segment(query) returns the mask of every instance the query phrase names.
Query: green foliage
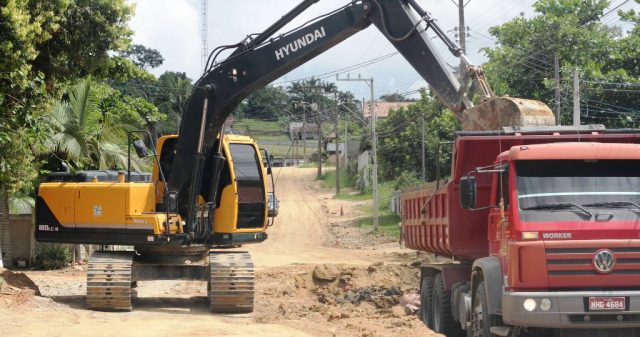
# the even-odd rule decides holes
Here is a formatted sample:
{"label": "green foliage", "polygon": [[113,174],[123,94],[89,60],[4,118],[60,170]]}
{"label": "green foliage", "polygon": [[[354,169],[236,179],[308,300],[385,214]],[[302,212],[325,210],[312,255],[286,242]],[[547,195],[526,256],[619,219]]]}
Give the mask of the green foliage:
{"label": "green foliage", "polygon": [[101,169],[126,168],[127,162],[127,154],[118,144],[127,139],[126,132],[122,125],[115,122],[120,118],[130,117],[130,115],[117,115],[110,110],[100,111],[100,101],[92,87],[91,80],[82,80],[77,83],[69,94],[68,100],[57,100],[53,105],[50,123],[51,129],[51,136],[45,143],[53,155],[73,169]]}
{"label": "green foliage", "polygon": [[424,183],[420,178],[419,173],[411,171],[403,171],[394,181],[394,187],[395,191],[399,191],[407,188],[420,185]]}
{"label": "green foliage", "polygon": [[415,99],[408,99],[404,96],[400,94],[396,93],[391,93],[393,94],[389,94],[381,95],[380,98],[381,99],[386,102],[398,102],[415,101]]}
{"label": "green foliage", "polygon": [[92,89],[95,93],[95,98],[98,105],[98,108],[103,115],[108,116],[114,120],[114,124],[118,125],[127,126],[137,129],[143,129],[152,125],[166,118],[164,114],[160,113],[157,107],[141,97],[137,97],[124,94],[117,90],[105,84],[93,84]]}
{"label": "green foliage", "polygon": [[164,59],[160,52],[155,49],[150,48],[137,44],[133,44],[131,48],[123,52],[122,55],[128,58],[137,66],[143,69],[158,68],[164,61]]}
{"label": "green foliage", "polygon": [[629,89],[635,89],[640,82],[640,35],[638,15],[635,11],[621,12],[622,19],[635,25],[631,32],[625,33],[618,27],[606,26],[600,19],[611,2],[604,0],[540,0],[533,5],[538,15],[529,19],[519,17],[489,30],[499,43],[496,47],[483,49],[490,60],[484,67],[496,94],[542,100],[551,106],[555,105],[553,71],[554,53],[558,53],[561,65],[562,119],[565,124],[571,122],[573,80],[572,71],[579,68],[581,80],[581,92],[583,123],[602,123],[612,127],[627,126],[629,117],[635,121],[640,98]]}
{"label": "green foliage", "polygon": [[121,62],[109,54],[128,47],[131,32],[126,24],[132,14],[132,7],[123,0],[108,1],[68,0],[39,1],[33,0],[2,0],[0,4],[0,93],[0,186],[12,195],[19,191],[23,194],[32,191],[42,168],[44,153],[47,149],[44,145],[49,137],[48,121],[52,119],[47,113],[53,110],[51,104],[52,97],[59,97],[66,86],[77,78],[91,75],[97,78],[121,76],[118,67],[131,70],[127,65],[132,65],[131,61]]}
{"label": "green foliage", "polygon": [[[352,134],[359,134],[362,126],[361,121],[361,114],[358,102],[351,92],[347,92],[339,91],[334,83],[324,82],[314,78],[307,80],[293,83],[287,89],[289,97],[288,108],[295,120],[301,120],[305,119],[309,124],[316,121],[325,122],[335,121],[336,109],[342,121],[346,120],[349,121],[349,129]],[[339,132],[343,132],[342,128]]]}
{"label": "green foliage", "polygon": [[243,107],[243,117],[255,119],[269,120],[273,120],[286,114],[284,110],[287,105],[287,94],[283,88],[269,85],[253,93],[246,99],[246,103]]}
{"label": "green foliage", "polygon": [[34,70],[43,73],[49,90],[53,89],[57,84],[72,82],[79,78],[91,75],[99,79],[105,78],[113,73],[111,68],[115,65],[109,53],[128,49],[132,33],[127,24],[133,13],[134,6],[123,0],[67,0],[69,1],[41,2],[32,8],[48,6],[51,10],[51,15],[57,17],[55,24],[50,25],[49,37],[37,45],[39,52],[34,62]]}
{"label": "green foliage", "polygon": [[[385,180],[392,180],[406,172],[421,172],[421,136],[422,122],[424,118],[425,149],[426,155],[426,179],[431,180],[436,179],[436,154],[439,143],[452,140],[454,132],[459,129],[459,125],[453,114],[436,98],[423,92],[421,98],[414,104],[405,109],[401,109],[391,112],[388,118],[380,122],[378,129],[379,139],[378,147],[379,173],[380,177]],[[440,149],[440,159],[439,163],[441,171],[447,173],[451,151],[450,146],[442,145]]]}
{"label": "green foliage", "polygon": [[48,270],[59,269],[64,267],[72,262],[72,251],[67,247],[60,245],[56,245],[52,245],[42,246],[38,251],[34,259],[34,263],[36,267],[41,268]]}
{"label": "green foliage", "polygon": [[[336,170],[327,170],[321,175],[320,180],[323,180],[325,187],[330,188],[335,188],[336,180]],[[341,168],[340,173],[340,188],[350,188],[354,187],[354,179],[348,174],[347,170],[342,170]]]}
{"label": "green foliage", "polygon": [[187,77],[184,72],[175,72],[167,71],[159,77],[155,85],[154,97],[150,99],[167,118],[165,121],[160,124],[160,131],[163,133],[178,133],[181,117],[185,113],[187,99],[192,88],[191,79]]}

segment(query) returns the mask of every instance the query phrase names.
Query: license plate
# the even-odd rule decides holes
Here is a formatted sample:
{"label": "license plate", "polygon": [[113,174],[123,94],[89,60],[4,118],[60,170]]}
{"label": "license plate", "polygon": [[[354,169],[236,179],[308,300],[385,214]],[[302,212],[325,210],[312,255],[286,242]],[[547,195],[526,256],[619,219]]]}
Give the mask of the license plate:
{"label": "license plate", "polygon": [[626,310],[626,304],[625,297],[589,297],[589,311],[621,311]]}

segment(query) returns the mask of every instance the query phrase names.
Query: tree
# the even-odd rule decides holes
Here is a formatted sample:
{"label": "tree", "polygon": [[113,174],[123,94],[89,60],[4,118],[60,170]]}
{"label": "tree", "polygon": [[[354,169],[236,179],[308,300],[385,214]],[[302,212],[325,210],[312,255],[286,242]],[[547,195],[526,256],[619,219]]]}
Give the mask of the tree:
{"label": "tree", "polygon": [[181,118],[185,111],[187,99],[192,89],[192,80],[186,76],[185,72],[175,72],[167,71],[160,76],[156,83],[156,88],[155,97],[151,100],[158,108],[161,112],[167,116],[166,121],[160,124],[160,131],[163,133],[177,133],[181,120]]}
{"label": "tree", "polygon": [[46,143],[52,154],[72,169],[98,169],[127,168],[127,155],[117,144],[127,137],[124,128],[113,123],[113,116],[109,113],[101,113],[97,99],[90,81],[85,79],[78,82],[70,93],[68,100],[59,100],[53,103],[51,124],[52,132],[51,137]]}
{"label": "tree", "polygon": [[158,50],[151,48],[146,47],[138,44],[133,44],[131,48],[123,52],[122,51],[122,56],[126,57],[131,60],[134,64],[143,69],[150,69],[159,67],[164,61],[163,57]]}
{"label": "tree", "polygon": [[112,120],[114,125],[118,125],[127,130],[138,129],[147,129],[152,135],[156,134],[157,124],[166,118],[166,115],[160,112],[156,106],[149,102],[144,98],[125,94],[105,84],[95,83],[92,87],[99,110],[104,116],[108,116]]}
{"label": "tree", "polygon": [[563,124],[571,121],[572,72],[576,69],[580,70],[584,121],[602,123],[612,126],[621,126],[621,118],[637,111],[640,99],[628,91],[640,82],[638,61],[640,57],[637,14],[633,11],[622,13],[623,20],[634,23],[636,27],[628,34],[622,34],[620,27],[609,27],[600,20],[609,4],[606,0],[583,1],[579,0],[539,0],[533,6],[538,15],[529,19],[519,17],[499,26],[490,28],[490,33],[496,37],[499,46],[483,49],[490,60],[484,67],[496,94],[542,100],[552,107],[555,102],[553,74],[554,53],[558,54],[561,61],[561,81]]}
{"label": "tree", "polygon": [[401,102],[410,101],[402,95],[401,95],[397,93],[391,93],[393,94],[389,94],[381,95],[380,98],[381,99],[386,102]]}
{"label": "tree", "polygon": [[269,85],[254,92],[246,99],[246,103],[243,108],[243,113],[246,118],[261,119],[276,119],[286,114],[284,110],[287,107],[288,101],[287,93],[280,87]]}
{"label": "tree", "polygon": [[128,21],[132,17],[134,7],[123,0],[73,0],[65,1],[59,0],[51,4],[32,0],[31,9],[37,8],[41,6],[48,6],[58,18],[55,25],[49,25],[48,39],[43,39],[36,47],[39,52],[33,63],[33,71],[42,73],[50,93],[59,84],[65,84],[90,75],[98,79],[109,77],[114,77],[114,69],[122,70],[127,68],[124,64],[131,61],[111,56],[110,53],[126,50],[129,46],[132,33],[128,26]]}
{"label": "tree", "polygon": [[439,99],[430,94],[423,92],[420,99],[409,107],[391,111],[388,117],[380,122],[378,129],[378,147],[379,169],[380,176],[386,180],[393,180],[400,176],[416,176],[421,170],[421,137],[422,119],[424,119],[426,146],[427,180],[436,179],[436,166],[440,164],[440,172],[445,173],[450,162],[451,148],[446,146],[440,146],[439,164],[436,161],[436,151],[439,143],[453,139],[454,131],[459,130],[459,124],[455,117]]}

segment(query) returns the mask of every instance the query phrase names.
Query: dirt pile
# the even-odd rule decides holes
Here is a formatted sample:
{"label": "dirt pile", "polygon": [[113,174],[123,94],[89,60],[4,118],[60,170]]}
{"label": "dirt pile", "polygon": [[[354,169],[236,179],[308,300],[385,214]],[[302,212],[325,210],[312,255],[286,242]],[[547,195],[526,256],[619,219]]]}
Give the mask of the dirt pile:
{"label": "dirt pile", "polygon": [[5,269],[0,269],[0,290],[8,292],[20,290],[31,290],[37,296],[41,296],[40,290],[36,284],[28,276],[23,273],[15,273],[9,270]]}
{"label": "dirt pile", "polygon": [[333,247],[351,249],[360,249],[364,248],[392,242],[398,242],[397,238],[382,231],[376,233],[357,227],[357,219],[356,221],[344,223],[331,223],[328,227],[328,235],[327,242],[329,246]]}
{"label": "dirt pile", "polygon": [[9,270],[0,268],[0,302],[4,302],[5,305],[20,305],[28,302],[35,296],[42,296],[38,287],[27,275],[20,273],[15,273]]}
{"label": "dirt pile", "polygon": [[404,296],[417,294],[419,283],[419,269],[409,264],[389,264],[377,263],[367,266],[357,266],[325,264],[321,265],[296,265],[285,268],[280,268],[258,273],[258,301],[262,302],[257,308],[265,307],[254,314],[257,322],[283,322],[289,325],[296,326],[305,322],[314,322],[313,326],[318,329],[317,335],[323,336],[330,332],[329,336],[389,336],[389,329],[393,329],[394,335],[413,336],[433,336],[411,311],[406,311],[404,306],[400,305]]}

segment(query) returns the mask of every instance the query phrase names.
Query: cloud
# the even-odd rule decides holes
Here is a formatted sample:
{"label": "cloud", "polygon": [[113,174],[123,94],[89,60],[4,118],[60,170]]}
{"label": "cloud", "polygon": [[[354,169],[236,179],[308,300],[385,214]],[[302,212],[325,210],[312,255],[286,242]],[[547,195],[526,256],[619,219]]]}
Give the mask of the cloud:
{"label": "cloud", "polygon": [[[167,70],[184,71],[194,80],[200,76],[201,33],[201,0],[137,0],[137,11],[130,25],[135,32],[134,41],[160,51],[165,58],[165,64],[153,72],[159,74]],[[275,1],[253,0],[236,1],[208,1],[208,45],[210,50],[219,45],[236,43],[250,34],[261,32],[298,4],[302,0],[279,0]],[[396,51],[393,47],[375,27],[371,26],[275,81],[293,80],[326,73],[384,55]],[[531,15],[530,5],[534,0],[507,2],[500,0],[471,0],[466,8],[467,22],[471,29],[469,57],[478,64],[486,60],[478,51],[480,47],[494,44],[487,31],[487,27],[504,22],[524,12]],[[408,91],[415,87],[414,83],[421,79],[409,64],[399,55],[384,61],[353,71],[351,76],[375,77],[376,96],[386,93]],[[431,13],[441,27],[453,37],[453,28],[458,25],[458,9],[448,0],[419,0],[425,9]],[[347,0],[323,0],[312,6],[280,31],[285,32],[317,16],[334,10],[346,4]],[[369,96],[369,89],[364,83],[352,82],[338,82],[339,89],[352,91],[358,97]],[[450,64],[458,64],[440,41],[435,41],[439,51]],[[326,80],[334,82],[335,76]]]}
{"label": "cloud", "polygon": [[142,0],[136,2],[136,13],[130,24],[135,33],[133,39],[134,43],[141,44],[159,51],[165,59],[164,63],[160,68],[153,71],[157,76],[167,70],[187,72],[192,79],[198,79],[200,71],[200,52],[201,48],[200,21],[198,9],[188,2],[167,0]]}

